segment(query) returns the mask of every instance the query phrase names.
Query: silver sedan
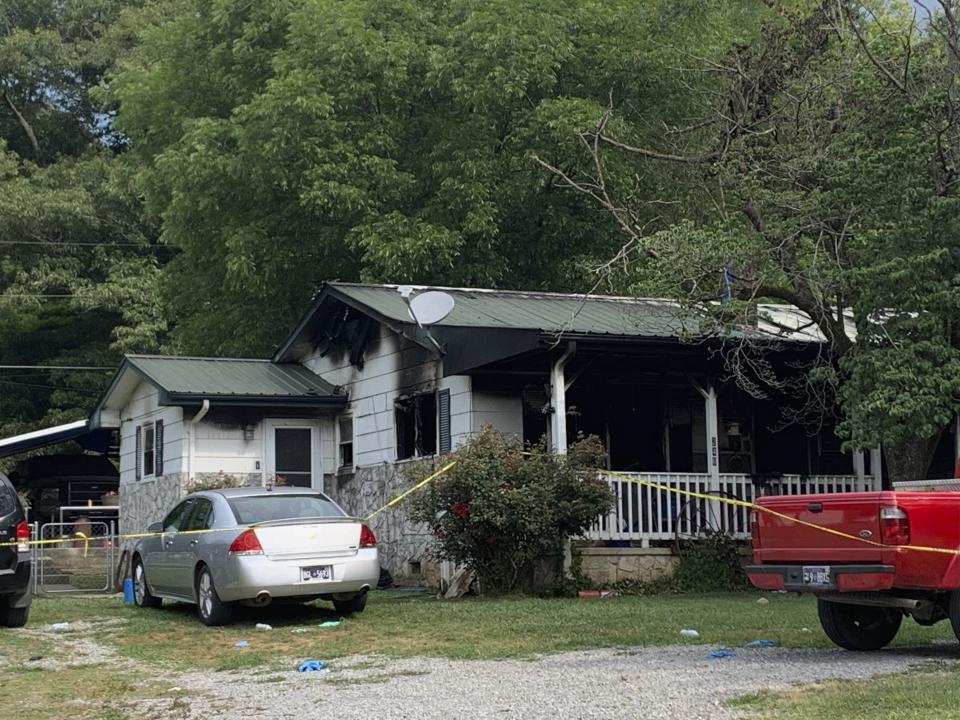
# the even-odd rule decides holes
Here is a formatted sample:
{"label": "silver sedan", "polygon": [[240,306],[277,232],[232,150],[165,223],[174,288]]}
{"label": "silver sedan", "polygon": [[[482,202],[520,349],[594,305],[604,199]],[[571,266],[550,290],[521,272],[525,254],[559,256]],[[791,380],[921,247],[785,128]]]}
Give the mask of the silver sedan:
{"label": "silver sedan", "polygon": [[158,607],[165,598],[197,604],[199,618],[208,626],[230,623],[236,602],[263,607],[276,599],[302,601],[320,598],[332,601],[337,610],[345,614],[363,611],[369,589],[377,586],[380,570],[374,533],[357,519],[348,516],[336,503],[322,493],[300,488],[242,488],[197,492],[186,496],[160,521],[147,529],[154,534],[137,542],[131,561],[135,603],[141,607]]}

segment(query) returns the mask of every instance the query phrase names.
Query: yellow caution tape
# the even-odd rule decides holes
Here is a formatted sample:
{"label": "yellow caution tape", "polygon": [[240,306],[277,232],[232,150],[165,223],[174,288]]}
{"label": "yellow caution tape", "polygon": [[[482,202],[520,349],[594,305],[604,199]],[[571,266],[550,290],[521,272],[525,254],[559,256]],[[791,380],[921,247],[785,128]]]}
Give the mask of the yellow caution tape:
{"label": "yellow caution tape", "polygon": [[960,555],[960,549],[941,548],[919,545],[889,545],[831,528],[806,521],[784,514],[762,505],[736,498],[723,497],[695,491],[671,487],[623,473],[604,470],[604,474],[621,478],[637,484],[676,494],[748,508],[769,514],[790,522],[817,530],[831,535],[855,541],[879,548],[913,550],[953,555]]}
{"label": "yellow caution tape", "polygon": [[[116,541],[121,540],[140,539],[174,534],[179,535],[197,535],[218,532],[237,532],[256,527],[256,525],[247,525],[225,528],[217,528],[194,530],[184,530],[168,532],[147,532],[118,534],[114,535],[96,536],[95,539]],[[364,520],[368,520],[383,511],[397,504],[410,494],[424,486],[452,468],[458,463],[454,460],[448,463],[435,472],[391,500],[385,505],[366,516]],[[90,538],[82,532],[77,532],[70,536],[37,540],[0,542],[0,548],[21,545],[25,544],[39,546],[69,542],[73,539],[82,539],[84,543],[84,557],[86,557]]]}
{"label": "yellow caution tape", "polygon": [[[639,485],[649,487],[663,492],[741,507],[766,513],[786,521],[841,538],[854,541],[878,548],[919,551],[960,556],[960,548],[942,548],[919,545],[889,545],[790,516],[754,502],[673,487],[624,473],[602,469],[604,475],[617,477]],[[451,469],[457,464],[457,460],[452,460],[442,467],[365,517],[367,521],[400,502],[409,495],[423,487]],[[102,536],[104,540],[121,540],[138,539],[173,534],[169,532],[144,532]],[[255,526],[237,526],[239,527],[176,531],[176,535],[195,535],[216,532],[238,532]],[[29,540],[26,544],[33,545],[47,545],[69,541],[69,538],[54,538],[43,540]],[[74,534],[84,540],[84,555],[86,558],[89,540],[84,534],[79,532]],[[0,543],[0,548],[24,544],[23,540]]]}
{"label": "yellow caution tape", "polygon": [[381,512],[400,502],[407,496],[435,479],[452,468],[458,463],[455,459],[444,466],[404,492],[392,499],[385,505],[366,516],[364,519],[369,520]]}

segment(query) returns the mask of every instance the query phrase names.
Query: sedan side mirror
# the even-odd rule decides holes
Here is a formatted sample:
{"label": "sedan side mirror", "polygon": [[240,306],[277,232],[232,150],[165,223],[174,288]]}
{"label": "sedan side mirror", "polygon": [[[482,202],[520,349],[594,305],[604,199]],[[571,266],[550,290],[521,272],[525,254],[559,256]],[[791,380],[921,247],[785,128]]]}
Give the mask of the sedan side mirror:
{"label": "sedan side mirror", "polygon": [[157,522],[150,524],[147,528],[147,532],[152,533],[159,533],[163,531],[163,526],[162,522]]}

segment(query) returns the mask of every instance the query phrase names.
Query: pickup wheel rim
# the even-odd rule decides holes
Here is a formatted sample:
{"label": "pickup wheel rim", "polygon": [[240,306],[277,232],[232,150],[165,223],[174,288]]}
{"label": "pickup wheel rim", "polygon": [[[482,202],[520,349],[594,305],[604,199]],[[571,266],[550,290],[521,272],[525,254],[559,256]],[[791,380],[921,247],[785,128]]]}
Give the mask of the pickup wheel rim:
{"label": "pickup wheel rim", "polygon": [[134,586],[135,600],[138,605],[142,605],[146,594],[145,574],[141,562],[137,562],[134,569]]}
{"label": "pickup wheel rim", "polygon": [[204,617],[209,618],[213,611],[213,587],[211,578],[209,573],[206,570],[201,573],[199,580],[199,598],[200,610]]}

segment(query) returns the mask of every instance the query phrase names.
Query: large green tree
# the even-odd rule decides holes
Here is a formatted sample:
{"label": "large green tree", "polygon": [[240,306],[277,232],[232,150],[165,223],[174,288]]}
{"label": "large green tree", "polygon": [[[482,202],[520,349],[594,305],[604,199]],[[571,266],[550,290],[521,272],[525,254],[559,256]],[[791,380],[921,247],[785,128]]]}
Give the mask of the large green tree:
{"label": "large green tree", "polygon": [[99,87],[105,72],[132,44],[140,26],[152,20],[166,4],[96,0],[12,0],[0,6],[0,364],[29,367],[0,369],[0,435],[80,416],[88,411],[110,374],[102,371],[44,370],[43,366],[115,367],[120,351],[156,348],[164,327],[157,294],[158,269],[170,249],[155,246],[155,231],[143,221],[142,204],[122,159],[123,139],[111,130],[111,109],[101,101]]}
{"label": "large green tree", "polygon": [[[619,244],[613,221],[582,198],[557,190],[558,182],[530,159],[535,153],[566,167],[590,161],[575,133],[589,126],[610,99],[633,109],[630,122],[645,126],[669,123],[689,101],[676,77],[653,62],[666,44],[694,45],[706,55],[743,33],[756,10],[722,2],[637,3],[624,0],[567,0],[557,3],[511,0],[428,2],[413,0],[266,0],[259,2],[193,0],[187,12],[146,32],[137,53],[109,83],[120,104],[118,122],[140,164],[148,208],[160,223],[163,241],[181,251],[164,273],[178,346],[191,352],[263,353],[284,335],[320,283],[329,279],[435,283],[559,290],[586,289],[590,284],[588,268]],[[623,163],[624,179],[650,190],[670,184],[669,171],[639,178]],[[649,209],[648,218],[674,209],[662,206]]]}
{"label": "large green tree", "polygon": [[[665,293],[713,310],[718,319],[738,325],[754,321],[762,302],[784,303],[801,309],[827,340],[831,353],[812,369],[802,393],[821,408],[838,396],[843,412],[842,430],[854,448],[883,444],[892,480],[924,477],[937,441],[960,407],[960,26],[960,5],[954,0],[912,5],[877,0],[870,2],[797,0],[770,3],[756,39],[734,46],[720,59],[697,64],[721,81],[700,94],[699,110],[678,134],[637,132],[619,120],[622,113],[613,105],[582,138],[596,160],[590,172],[571,175],[549,166],[564,182],[599,201],[627,235],[619,281],[641,292]],[[682,169],[685,185],[706,212],[688,211],[684,221],[642,229],[633,220],[649,199],[612,178],[605,167],[629,157],[639,173],[655,173],[665,164]],[[758,393],[768,383],[783,385],[764,360],[762,347],[731,341],[727,368]]]}

